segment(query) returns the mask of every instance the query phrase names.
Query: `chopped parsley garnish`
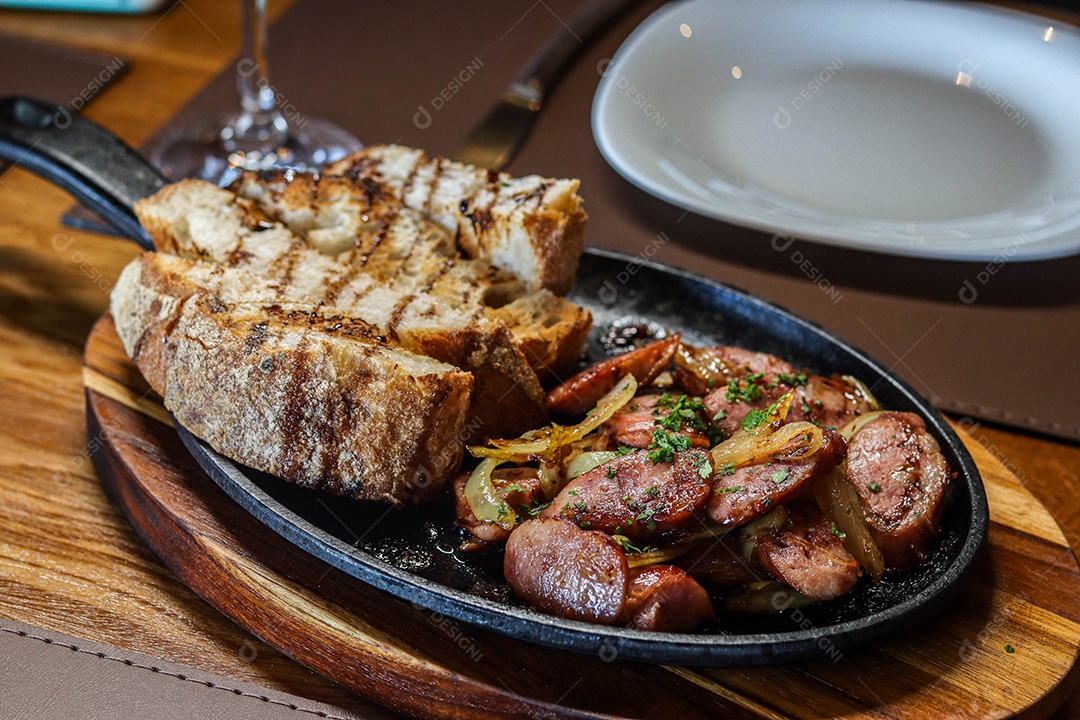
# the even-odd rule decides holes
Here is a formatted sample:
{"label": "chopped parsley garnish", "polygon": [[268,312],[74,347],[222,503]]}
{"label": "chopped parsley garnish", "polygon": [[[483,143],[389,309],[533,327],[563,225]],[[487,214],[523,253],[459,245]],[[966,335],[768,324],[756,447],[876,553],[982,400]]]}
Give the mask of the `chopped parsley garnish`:
{"label": "chopped parsley garnish", "polygon": [[763,506],[765,507],[769,507],[772,503],[772,499],[768,497],[765,497],[763,501]]}
{"label": "chopped parsley garnish", "polygon": [[1015,648],[1010,644],[1006,644],[1004,647],[1005,652],[1010,654],[1015,653]]}
{"label": "chopped parsley garnish", "polygon": [[693,455],[693,459],[698,463],[698,473],[702,480],[705,480],[711,477],[713,472],[713,468],[708,456],[703,453]]}
{"label": "chopped parsley garnish", "polygon": [[790,471],[786,468],[782,468],[773,472],[771,476],[772,483],[780,484],[784,482],[790,475]]}
{"label": "chopped parsley garnish", "polygon": [[755,429],[773,415],[783,398],[780,398],[764,410],[751,409],[740,423],[743,430],[748,431]]}
{"label": "chopped parsley garnish", "polygon": [[608,479],[614,479],[617,474],[617,469],[614,467],[607,467],[606,474]]}
{"label": "chopped parsley garnish", "polygon": [[881,488],[880,484],[876,482],[871,482],[868,484],[868,488],[871,492],[876,493],[880,492]]}
{"label": "chopped parsley garnish", "polygon": [[520,514],[532,517],[538,517],[542,511],[551,505],[552,505],[553,501],[549,501],[534,507],[530,507],[523,505],[517,505]]}
{"label": "chopped parsley garnish", "polygon": [[776,376],[779,382],[793,387],[807,385],[808,381],[808,375],[804,372],[800,372],[793,376],[785,373],[780,373]]}
{"label": "chopped parsley garnish", "polygon": [[659,505],[646,509],[637,515],[635,522],[645,521],[647,528],[651,531],[656,530],[657,525],[653,518],[656,513],[664,513],[664,507]]}
{"label": "chopped parsley garnish", "polygon": [[517,492],[524,493],[527,491],[517,483],[505,487],[499,492],[504,493]]}
{"label": "chopped parsley garnish", "polygon": [[651,547],[640,548],[633,545],[627,536],[617,533],[611,537],[627,552],[630,553],[639,554],[650,551]]}
{"label": "chopped parsley garnish", "polygon": [[766,411],[754,409],[756,410],[750,410],[741,422],[742,430],[749,431],[757,427],[763,423],[768,416]]}
{"label": "chopped parsley garnish", "polygon": [[647,497],[659,497],[660,492],[659,487],[654,485],[646,489],[645,494]]}
{"label": "chopped parsley garnish", "polygon": [[569,489],[568,491],[567,489],[567,494],[571,496],[577,497],[578,495],[577,491],[574,489]]}
{"label": "chopped parsley garnish", "polygon": [[720,409],[713,417],[713,421],[716,422],[720,421],[726,418],[726,412],[724,409]]}
{"label": "chopped parsley garnish", "polygon": [[653,432],[652,441],[648,448],[648,460],[654,464],[672,461],[676,453],[691,448],[691,442],[688,437],[665,432],[662,428],[656,428]]}
{"label": "chopped parsley garnish", "polygon": [[573,504],[574,509],[584,513],[588,510],[588,506],[586,502],[583,501],[579,501]]}
{"label": "chopped parsley garnish", "polygon": [[626,446],[620,446],[616,451],[619,456],[624,456],[630,454],[636,450],[637,448]]}
{"label": "chopped parsley garnish", "polygon": [[710,443],[710,447],[714,447],[722,442],[725,438],[725,434],[723,430],[714,426],[710,425],[706,427],[705,433]]}
{"label": "chopped parsley garnish", "polygon": [[742,491],[745,489],[744,486],[738,485],[739,486],[734,486],[722,488],[717,488],[713,491],[718,494],[725,494],[729,493]]}
{"label": "chopped parsley garnish", "polygon": [[721,467],[717,470],[717,474],[724,476],[729,476],[735,473],[735,464],[733,460]]}
{"label": "chopped parsley garnish", "polygon": [[[698,413],[706,409],[700,398],[693,398],[683,394],[673,396],[663,392],[658,398],[652,413],[656,418],[656,424],[671,431],[678,431],[685,425],[690,428],[700,431],[705,431],[706,426]],[[668,409],[666,416],[660,417],[662,409]]]}
{"label": "chopped parsley garnish", "polygon": [[728,384],[725,398],[728,403],[735,403],[739,401],[743,401],[749,403],[760,399],[764,397],[764,393],[761,387],[757,383],[764,377],[764,373],[752,373],[745,376],[743,380],[735,379],[729,381]]}
{"label": "chopped parsley garnish", "polygon": [[832,534],[837,537],[841,539],[841,540],[846,538],[846,533],[840,531],[836,525],[834,524],[831,529]]}

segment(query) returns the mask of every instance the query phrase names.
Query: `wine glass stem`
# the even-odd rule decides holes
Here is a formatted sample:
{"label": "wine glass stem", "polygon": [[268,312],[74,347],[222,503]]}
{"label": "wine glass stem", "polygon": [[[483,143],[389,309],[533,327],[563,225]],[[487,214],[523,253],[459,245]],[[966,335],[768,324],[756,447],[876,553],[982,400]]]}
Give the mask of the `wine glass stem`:
{"label": "wine glass stem", "polygon": [[276,108],[275,91],[269,81],[269,73],[266,55],[267,39],[266,0],[242,0],[243,10],[243,57],[238,65],[237,82],[241,107],[241,112],[236,121],[233,142],[241,149],[271,152],[285,144],[288,131],[286,120]]}

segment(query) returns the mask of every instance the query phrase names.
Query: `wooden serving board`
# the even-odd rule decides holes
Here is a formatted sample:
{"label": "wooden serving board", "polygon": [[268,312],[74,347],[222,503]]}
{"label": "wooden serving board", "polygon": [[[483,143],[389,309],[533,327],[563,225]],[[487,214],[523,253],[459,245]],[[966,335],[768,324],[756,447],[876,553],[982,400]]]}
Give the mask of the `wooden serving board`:
{"label": "wooden serving board", "polygon": [[591,657],[547,649],[456,622],[366,586],[285,542],[244,512],[196,466],[170,425],[169,417],[126,357],[107,314],[92,331],[84,354],[88,420],[97,467],[111,493],[144,540],[184,582],[222,613],[300,662],[367,697],[422,718],[525,717],[946,718],[1046,717],[1061,704],[1076,682],[1080,648],[1080,568],[1064,536],[1045,508],[996,460],[975,442],[969,448],[981,471],[989,499],[991,519],[988,547],[954,603],[931,621],[911,631],[836,658],[771,667],[707,669],[625,663],[602,652]]}

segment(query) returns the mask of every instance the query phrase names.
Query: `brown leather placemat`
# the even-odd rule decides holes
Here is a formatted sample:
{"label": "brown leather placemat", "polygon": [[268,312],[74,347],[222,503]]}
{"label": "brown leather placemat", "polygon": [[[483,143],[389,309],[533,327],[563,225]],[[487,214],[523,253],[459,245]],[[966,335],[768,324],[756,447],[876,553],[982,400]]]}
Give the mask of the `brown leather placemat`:
{"label": "brown leather placemat", "polygon": [[[551,97],[535,131],[509,168],[510,172],[580,177],[590,217],[587,241],[696,271],[750,291],[817,322],[884,362],[940,407],[962,418],[976,418],[1080,440],[1080,383],[1074,382],[1080,339],[1080,257],[1036,263],[950,263],[897,258],[798,242],[774,242],[772,236],[685,213],[636,189],[607,166],[592,140],[590,108],[601,69],[632,29],[661,3],[650,0],[625,17],[583,55]],[[367,143],[396,142],[423,147],[433,154],[448,153],[484,113],[532,51],[581,4],[581,0],[433,3],[330,0],[301,0],[271,29],[271,76],[286,102],[300,111],[333,119]],[[175,123],[220,112],[236,104],[232,64],[176,116]],[[974,303],[960,298],[966,282],[978,290]],[[619,290],[633,293],[632,272]]]}
{"label": "brown leather placemat", "polygon": [[[389,719],[398,716],[361,700],[356,710],[333,706],[103,644],[0,618],[0,718],[257,718],[261,720],[308,720],[319,717],[334,720]],[[255,653],[254,643],[240,651]]]}

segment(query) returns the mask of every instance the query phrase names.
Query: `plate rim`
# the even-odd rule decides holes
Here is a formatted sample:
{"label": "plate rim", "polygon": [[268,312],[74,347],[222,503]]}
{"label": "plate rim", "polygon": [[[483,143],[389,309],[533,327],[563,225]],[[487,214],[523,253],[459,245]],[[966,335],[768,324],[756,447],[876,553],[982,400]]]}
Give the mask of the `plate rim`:
{"label": "plate rim", "polygon": [[[1003,258],[1009,261],[1034,262],[1070,256],[1080,253],[1080,213],[1044,226],[1041,230],[1045,236],[1023,242],[1024,232],[1014,235],[990,235],[985,233],[953,243],[940,239],[923,244],[897,242],[884,245],[861,230],[843,227],[845,223],[876,222],[903,222],[861,218],[813,209],[834,220],[827,226],[817,223],[809,226],[786,211],[779,221],[761,218],[752,212],[740,210],[734,200],[723,207],[707,201],[705,195],[695,198],[658,179],[658,175],[638,172],[627,160],[630,150],[620,147],[626,141],[618,141],[603,118],[607,96],[615,94],[613,73],[608,72],[635,51],[655,25],[688,5],[699,4],[708,7],[718,7],[702,0],[680,0],[661,6],[635,27],[623,41],[603,72],[592,101],[590,120],[594,141],[605,161],[623,178],[641,190],[670,204],[701,216],[762,232],[779,233],[823,245],[894,256],[960,262],[990,262]],[[961,5],[935,0],[911,0],[921,5],[981,16],[992,16],[1006,21],[1043,20],[1053,23],[1055,30],[1061,27],[1080,39],[1080,26],[1015,9],[977,3]],[[951,220],[924,224],[949,224]],[[975,247],[966,245],[974,240]]]}
{"label": "plate rim", "polygon": [[[956,432],[946,423],[942,414],[908,384],[867,355],[818,324],[744,290],[689,271],[617,251],[587,246],[584,253],[611,261],[629,262],[705,285],[711,290],[729,293],[816,332],[895,382],[916,406],[927,411],[925,419],[936,438],[949,446],[961,465],[953,470],[964,479],[970,502],[964,506],[964,514],[970,513],[970,527],[953,563],[945,569],[918,595],[872,614],[817,629],[737,635],[690,633],[661,633],[568,620],[523,607],[510,606],[427,580],[376,558],[317,527],[271,497],[230,460],[220,455],[173,418],[175,427],[185,447],[214,482],[251,515],[289,543],[361,581],[424,609],[517,639],[563,650],[611,655],[611,659],[652,663],[675,663],[687,666],[723,666],[768,664],[821,657],[825,648],[819,645],[824,637],[838,652],[911,625],[938,610],[951,599],[973,567],[988,534],[989,510],[980,472]],[[858,639],[847,637],[857,631]]]}

